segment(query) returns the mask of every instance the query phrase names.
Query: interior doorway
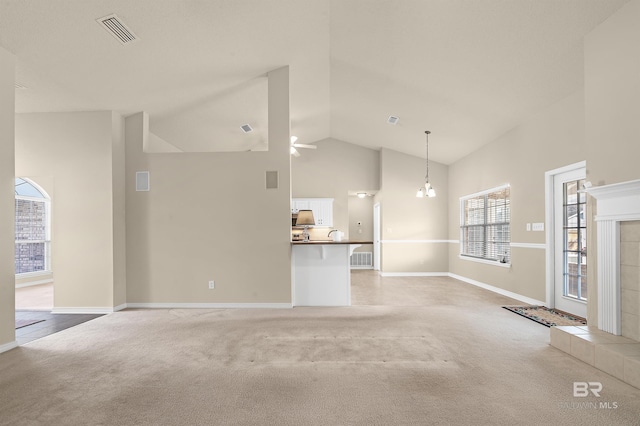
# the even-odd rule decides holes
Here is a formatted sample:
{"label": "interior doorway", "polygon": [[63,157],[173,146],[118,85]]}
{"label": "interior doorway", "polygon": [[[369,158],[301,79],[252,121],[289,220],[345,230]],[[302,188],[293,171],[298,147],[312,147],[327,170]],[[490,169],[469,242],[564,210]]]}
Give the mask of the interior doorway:
{"label": "interior doorway", "polygon": [[51,264],[51,199],[47,192],[33,180],[25,177],[15,177],[15,304],[16,310],[46,310],[51,311],[53,307],[53,278]]}
{"label": "interior doorway", "polygon": [[550,307],[575,315],[586,318],[587,314],[587,289],[588,285],[587,276],[587,217],[586,194],[583,190],[586,174],[586,166],[583,162],[547,173],[548,188],[552,194],[547,193],[548,214],[548,245],[549,253],[547,257],[548,263],[548,295]]}

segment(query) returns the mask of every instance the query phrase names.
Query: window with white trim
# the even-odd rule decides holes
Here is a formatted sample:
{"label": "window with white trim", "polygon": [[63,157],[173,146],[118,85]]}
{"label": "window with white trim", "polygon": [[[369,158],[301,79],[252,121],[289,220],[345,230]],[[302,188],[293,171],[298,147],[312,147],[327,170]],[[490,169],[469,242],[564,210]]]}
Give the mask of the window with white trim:
{"label": "window with white trim", "polygon": [[49,197],[33,183],[21,178],[15,178],[15,274],[50,272],[50,202]]}
{"label": "window with white trim", "polygon": [[506,185],[460,198],[460,255],[464,258],[493,261],[505,264],[510,264],[510,185]]}

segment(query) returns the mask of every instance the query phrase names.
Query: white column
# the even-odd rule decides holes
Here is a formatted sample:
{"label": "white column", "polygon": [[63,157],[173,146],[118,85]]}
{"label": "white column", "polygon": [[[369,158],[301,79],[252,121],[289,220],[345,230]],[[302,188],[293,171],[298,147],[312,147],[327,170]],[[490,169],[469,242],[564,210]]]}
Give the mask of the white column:
{"label": "white column", "polygon": [[620,230],[619,223],[615,220],[600,220],[597,222],[598,242],[597,254],[598,296],[598,328],[604,331],[617,335],[621,334],[620,276],[619,272],[620,258]]}

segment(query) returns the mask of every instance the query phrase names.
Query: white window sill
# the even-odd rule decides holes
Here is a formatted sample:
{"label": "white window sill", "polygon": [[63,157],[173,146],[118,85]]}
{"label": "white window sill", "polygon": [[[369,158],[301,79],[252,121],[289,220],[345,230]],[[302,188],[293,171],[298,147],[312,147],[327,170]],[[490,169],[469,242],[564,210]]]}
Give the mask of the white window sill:
{"label": "white window sill", "polygon": [[508,263],[502,263],[495,261],[477,258],[472,257],[468,256],[459,255],[459,258],[463,260],[495,266],[505,268],[510,268],[512,264]]}
{"label": "white window sill", "polygon": [[20,279],[49,275],[53,272],[50,270],[46,270],[44,271],[39,271],[16,274],[15,273],[15,277],[16,279]]}

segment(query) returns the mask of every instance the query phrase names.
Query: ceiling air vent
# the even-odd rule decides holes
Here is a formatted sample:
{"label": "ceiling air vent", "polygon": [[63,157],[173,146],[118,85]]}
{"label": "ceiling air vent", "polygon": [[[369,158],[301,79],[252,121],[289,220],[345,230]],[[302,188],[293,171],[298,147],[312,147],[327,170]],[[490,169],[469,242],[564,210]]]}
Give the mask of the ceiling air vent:
{"label": "ceiling air vent", "polygon": [[399,118],[395,116],[389,116],[388,121],[389,124],[396,125],[399,120]]}
{"label": "ceiling air vent", "polygon": [[252,131],[253,130],[251,126],[249,124],[245,124],[241,126],[241,128],[244,133],[248,133]]}
{"label": "ceiling air vent", "polygon": [[122,44],[125,45],[138,40],[138,37],[114,14],[95,20],[103,27]]}

